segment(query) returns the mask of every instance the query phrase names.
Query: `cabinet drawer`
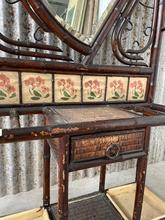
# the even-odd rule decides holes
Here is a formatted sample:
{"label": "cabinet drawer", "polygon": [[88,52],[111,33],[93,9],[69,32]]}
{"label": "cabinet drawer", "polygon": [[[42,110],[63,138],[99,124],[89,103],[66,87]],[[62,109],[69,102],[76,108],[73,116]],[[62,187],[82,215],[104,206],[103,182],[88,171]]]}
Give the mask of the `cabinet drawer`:
{"label": "cabinet drawer", "polygon": [[100,158],[104,157],[111,159],[116,159],[119,155],[135,151],[138,151],[143,150],[144,144],[144,142],[145,130],[136,130],[136,131],[129,132],[131,131],[126,131],[118,133],[113,132],[109,133],[90,136],[88,135],[72,137],[71,140],[71,161],[87,160]]}

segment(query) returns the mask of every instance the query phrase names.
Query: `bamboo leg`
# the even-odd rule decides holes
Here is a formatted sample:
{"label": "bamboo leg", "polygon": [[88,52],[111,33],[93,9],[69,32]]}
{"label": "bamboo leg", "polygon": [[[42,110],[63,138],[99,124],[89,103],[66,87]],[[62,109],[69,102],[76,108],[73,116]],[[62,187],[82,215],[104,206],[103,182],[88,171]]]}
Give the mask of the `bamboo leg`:
{"label": "bamboo leg", "polygon": [[50,204],[50,148],[48,143],[46,139],[44,142],[44,166],[43,183],[43,205],[44,207],[48,207]]}
{"label": "bamboo leg", "polygon": [[59,155],[58,166],[59,164],[58,175],[58,220],[67,220],[68,218],[68,179],[69,175],[68,171],[69,157],[69,140],[68,136],[64,136],[64,137],[59,138],[59,147],[60,145]]}
{"label": "bamboo leg", "polygon": [[100,167],[100,177],[99,188],[99,192],[103,193],[105,190],[105,181],[106,169],[106,165],[104,165]]}
{"label": "bamboo leg", "polygon": [[147,163],[147,156],[146,156],[142,158],[139,158],[137,162],[137,167],[136,182],[137,186],[136,184],[136,191],[135,202],[133,216],[133,220],[139,220],[141,219],[141,215],[143,200],[144,195],[145,181],[146,177]]}

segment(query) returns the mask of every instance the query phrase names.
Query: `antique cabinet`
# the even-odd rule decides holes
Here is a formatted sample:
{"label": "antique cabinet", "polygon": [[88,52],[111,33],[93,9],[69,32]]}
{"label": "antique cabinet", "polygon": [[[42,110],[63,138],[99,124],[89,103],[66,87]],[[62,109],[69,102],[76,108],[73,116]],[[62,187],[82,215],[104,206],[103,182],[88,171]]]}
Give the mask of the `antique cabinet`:
{"label": "antique cabinet", "polygon": [[[2,42],[12,45],[11,49],[7,44],[1,44],[0,50],[16,56],[15,58],[0,58],[0,80],[5,83],[0,86],[0,112],[1,116],[9,115],[14,128],[6,129],[1,129],[0,143],[8,143],[22,141],[44,139],[45,143],[44,150],[44,176],[43,207],[48,210],[50,219],[57,219],[61,220],[72,219],[123,219],[115,209],[106,196],[105,183],[106,165],[132,159],[137,159],[136,184],[136,194],[132,220],[140,220],[144,191],[149,145],[150,127],[155,126],[165,125],[165,107],[153,103],[162,36],[164,29],[165,11],[165,1],[153,0],[153,5],[149,6],[138,0],[110,0],[106,6],[102,16],[94,21],[99,24],[95,27],[95,33],[86,34],[91,17],[91,6],[88,1],[69,1],[60,7],[59,1],[39,0],[22,0],[12,2],[11,5],[20,2],[35,21],[43,31],[53,33],[71,48],[80,53],[80,63],[76,62],[72,57],[64,54],[61,48],[52,45],[30,42],[13,41],[1,33],[0,38]],[[88,168],[100,166],[100,173],[99,192],[70,202],[68,207],[68,190],[69,172]],[[144,30],[144,34],[147,38],[146,45],[141,46],[139,41],[135,40],[132,45],[137,44],[138,48],[125,49],[122,36],[133,28],[131,17],[137,7],[143,7],[147,10],[152,10],[151,25]],[[109,33],[111,33],[112,52],[121,65],[101,65],[91,64],[102,44]],[[50,205],[50,146],[58,163],[58,204]],[[19,128],[19,116],[26,114],[43,114],[45,119],[45,126]],[[99,1],[94,1],[95,11],[93,17],[99,16]],[[142,55],[149,50],[150,58],[148,64]],[[19,48],[13,50],[13,45]],[[96,213],[91,212],[96,208]],[[26,59],[22,57],[37,59]]]}

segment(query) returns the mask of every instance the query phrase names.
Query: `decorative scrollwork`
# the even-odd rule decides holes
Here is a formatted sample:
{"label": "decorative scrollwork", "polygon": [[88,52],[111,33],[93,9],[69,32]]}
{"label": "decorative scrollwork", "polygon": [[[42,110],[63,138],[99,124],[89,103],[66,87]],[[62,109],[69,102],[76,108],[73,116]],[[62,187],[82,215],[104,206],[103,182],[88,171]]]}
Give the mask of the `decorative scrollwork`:
{"label": "decorative scrollwork", "polygon": [[[19,56],[31,57],[35,57],[36,59],[41,58],[49,59],[53,60],[57,60],[72,61],[72,59],[68,56],[62,55],[64,54],[58,55],[54,54],[54,52],[61,52],[63,51],[59,48],[55,46],[42,44],[31,42],[25,42],[18,40],[13,40],[8,38],[4,35],[1,32],[0,35],[0,41],[1,39],[0,46],[0,51],[3,51],[9,54],[11,54],[16,56],[19,58],[21,57]],[[36,51],[33,51],[30,49],[35,49]],[[28,50],[24,50],[25,47]],[[37,51],[38,50],[40,50],[40,52]]]}
{"label": "decorative scrollwork", "polygon": [[[19,59],[26,57],[27,59],[32,57],[36,59],[61,60],[64,61],[70,62],[74,61],[67,55],[64,55],[63,50],[60,48],[56,46],[48,44],[44,42],[44,32],[48,32],[47,28],[43,28],[46,26],[42,25],[41,26],[43,27],[38,26],[41,22],[39,19],[39,21],[36,29],[34,35],[33,34],[34,40],[32,41],[20,41],[19,39],[15,40],[11,39],[7,37],[2,33],[0,31],[0,51],[2,51],[8,54],[11,54]],[[29,1],[19,0],[5,0],[7,4],[13,5],[19,2],[23,3],[26,9],[28,2]],[[29,14],[30,13],[34,15],[31,17],[36,16],[33,14],[33,10],[30,10]],[[34,42],[35,39],[36,42]]]}
{"label": "decorative scrollwork", "polygon": [[154,10],[154,7],[150,6],[149,6],[145,4],[140,1],[139,4],[148,9],[150,9]]}
{"label": "decorative scrollwork", "polygon": [[[146,27],[146,29],[144,31],[144,35],[146,36],[150,36],[152,32],[152,27]],[[150,33],[147,33],[148,30],[150,30]]]}
{"label": "decorative scrollwork", "polygon": [[39,42],[43,40],[44,38],[44,32],[42,28],[41,27],[37,27],[37,28],[34,33],[34,39]]}
{"label": "decorative scrollwork", "polygon": [[5,0],[7,3],[12,5],[17,3],[21,1],[19,0],[12,0],[14,1],[10,0]]}
{"label": "decorative scrollwork", "polygon": [[[128,65],[142,66],[146,66],[148,65],[144,62],[144,58],[139,54],[141,54],[145,53],[152,43],[154,38],[155,19],[156,19],[155,13],[158,6],[155,2],[154,7],[154,8],[149,6],[145,8],[154,9],[153,17],[152,26],[147,26],[143,32],[145,37],[148,37],[148,41],[146,45],[142,48],[140,48],[141,44],[138,40],[134,40],[132,44],[132,49],[128,49],[126,51],[123,47],[122,42],[123,41],[122,37],[125,31],[132,31],[134,27],[134,26],[131,20],[131,16],[133,12],[138,5],[139,4],[145,7],[145,4],[136,0],[128,2],[128,3],[116,24],[113,31],[112,36],[112,46],[113,52],[116,58],[122,63]],[[134,50],[133,48],[137,47]]]}

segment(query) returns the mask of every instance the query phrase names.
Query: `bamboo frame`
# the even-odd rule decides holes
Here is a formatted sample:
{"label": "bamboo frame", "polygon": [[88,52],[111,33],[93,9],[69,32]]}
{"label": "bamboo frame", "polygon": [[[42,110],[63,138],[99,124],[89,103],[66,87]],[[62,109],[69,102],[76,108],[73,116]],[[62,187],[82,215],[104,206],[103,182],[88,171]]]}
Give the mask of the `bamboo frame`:
{"label": "bamboo frame", "polygon": [[[112,120],[111,119],[103,121],[79,123],[70,124],[66,123],[59,125],[51,125],[52,116],[49,112],[48,104],[29,105],[24,105],[2,106],[0,109],[0,116],[4,116],[9,115],[13,122],[19,115],[28,114],[44,114],[47,120],[47,125],[39,127],[0,129],[0,143],[8,143],[20,141],[25,141],[43,139],[45,140],[44,155],[44,184],[43,206],[49,210],[50,204],[49,196],[50,190],[50,153],[49,144],[53,149],[56,154],[55,144],[52,146],[51,141],[46,142],[47,139],[59,138],[59,154],[58,158],[59,172],[59,201],[58,205],[59,215],[59,220],[68,220],[68,176],[70,172],[90,167],[101,166],[99,191],[104,192],[106,169],[106,164],[128,160],[134,158],[138,159],[136,179],[137,184],[136,199],[133,218],[135,220],[139,220],[141,215],[141,209],[142,205],[146,171],[147,165],[148,145],[150,129],[151,126],[156,126],[165,125],[165,107],[152,103],[155,88],[155,84],[159,59],[160,49],[162,34],[162,25],[165,19],[163,12],[165,9],[165,0],[159,0],[159,11],[155,15],[154,21],[157,21],[154,27],[158,24],[151,52],[151,63],[150,67],[118,66],[89,65],[105,38],[108,34],[119,15],[122,9],[125,5],[129,8],[128,0],[118,0],[115,6],[118,10],[113,11],[106,20],[94,42],[91,46],[85,44],[79,41],[68,32],[61,27],[44,7],[41,1],[29,0],[28,1],[22,0],[21,2],[29,13],[39,25],[43,29],[48,32],[53,32],[71,47],[75,49],[83,54],[88,55],[83,61],[86,65],[75,63],[69,63],[70,59],[68,57],[60,56],[59,57],[51,55],[49,58],[67,60],[67,63],[53,62],[45,62],[4,58],[0,59],[0,70],[16,70],[20,75],[21,71],[48,73],[54,73],[54,69],[57,73],[68,74],[90,75],[94,73],[97,75],[104,75],[108,76],[110,74],[120,76],[124,74],[134,76],[145,76],[151,78],[151,82],[147,82],[149,91],[148,98],[144,103],[140,102],[136,104],[129,103],[127,104],[113,104],[114,107],[130,110],[141,113],[140,117]],[[70,139],[71,136],[87,134],[94,135],[99,132],[103,134],[106,132],[115,131],[119,132],[127,130],[128,132],[132,129],[141,129],[145,129],[145,145],[143,150],[135,152],[128,152],[113,160],[108,160],[104,158],[93,161],[88,161],[77,163],[73,163],[69,161]],[[59,50],[59,48],[48,46],[43,46],[36,44],[22,42],[20,43],[13,41],[1,35],[5,41],[17,46],[27,47],[31,47],[49,50]],[[36,54],[37,57],[47,58],[46,54]],[[7,49],[9,53],[14,53],[19,56],[20,52],[12,51]],[[11,108],[14,108],[15,116],[11,115]],[[24,55],[35,55],[32,53],[25,53],[22,51]],[[49,104],[58,108],[54,103]],[[2,51],[7,48],[1,47]],[[139,1],[134,1],[135,4]],[[85,106],[81,105],[82,109]]]}
{"label": "bamboo frame", "polygon": [[[32,13],[31,10],[30,5],[33,9],[33,17],[37,23],[38,22],[41,27],[43,24],[43,28],[48,27],[49,31],[50,31],[56,34],[61,40],[74,49],[85,55],[92,53],[92,51],[96,51],[100,46],[100,41],[104,42],[103,41],[109,32],[113,25],[120,12],[124,6],[128,1],[129,0],[117,0],[116,4],[114,5],[113,9],[117,8],[119,10],[112,10],[106,20],[97,36],[94,41],[92,45],[90,46],[80,41],[72,35],[66,30],[63,27],[50,13],[43,3],[44,2],[40,1],[28,0],[28,4],[26,4],[26,9],[30,12],[28,13]],[[23,2],[25,5],[24,1]]]}

